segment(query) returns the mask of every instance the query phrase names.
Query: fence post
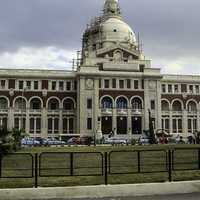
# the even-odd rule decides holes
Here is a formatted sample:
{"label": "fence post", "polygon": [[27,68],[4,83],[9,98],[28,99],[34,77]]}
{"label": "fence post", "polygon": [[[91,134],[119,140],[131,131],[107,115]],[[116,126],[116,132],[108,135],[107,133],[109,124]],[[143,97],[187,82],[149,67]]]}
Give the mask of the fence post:
{"label": "fence post", "polygon": [[73,153],[72,151],[70,154],[70,175],[73,176],[74,172],[73,170],[74,166],[73,168],[74,160],[73,162],[74,158]]}
{"label": "fence post", "polygon": [[38,155],[36,152],[35,157],[35,188],[39,187],[38,186]]}
{"label": "fence post", "polygon": [[168,150],[168,174],[169,182],[173,181],[172,180],[172,161],[171,150]]}
{"label": "fence post", "polygon": [[109,184],[108,183],[108,170],[107,172],[108,168],[107,170],[108,166],[108,161],[107,163],[108,159],[108,154],[106,151],[104,155],[106,156],[104,156],[105,162],[104,162],[105,176],[104,174],[105,180],[105,185]]}
{"label": "fence post", "polygon": [[141,171],[141,167],[140,156],[140,151],[137,152],[138,160],[138,173],[142,172]]}
{"label": "fence post", "polygon": [[2,176],[2,157],[3,157],[1,153],[0,154],[0,179]]}
{"label": "fence post", "polygon": [[198,168],[200,171],[200,147],[198,150]]}

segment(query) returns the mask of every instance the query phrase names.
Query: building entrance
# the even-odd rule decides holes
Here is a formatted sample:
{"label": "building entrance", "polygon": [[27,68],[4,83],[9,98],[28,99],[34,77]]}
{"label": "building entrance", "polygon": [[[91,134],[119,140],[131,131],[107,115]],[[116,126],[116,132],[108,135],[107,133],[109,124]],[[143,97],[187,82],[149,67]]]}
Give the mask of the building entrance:
{"label": "building entrance", "polygon": [[109,117],[105,116],[107,117],[102,117],[101,123],[102,125],[102,133],[105,134],[109,134],[112,130],[112,117],[107,116]]}
{"label": "building entrance", "polygon": [[142,134],[142,118],[140,117],[132,117],[132,134]]}
{"label": "building entrance", "polygon": [[126,117],[120,116],[122,117],[117,117],[117,134],[127,134],[127,117]]}

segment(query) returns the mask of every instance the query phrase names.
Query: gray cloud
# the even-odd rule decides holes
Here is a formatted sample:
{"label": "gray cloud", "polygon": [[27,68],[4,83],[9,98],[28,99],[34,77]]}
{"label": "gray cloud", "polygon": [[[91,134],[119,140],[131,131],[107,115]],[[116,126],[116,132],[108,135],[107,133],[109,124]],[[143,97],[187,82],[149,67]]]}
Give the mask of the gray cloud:
{"label": "gray cloud", "polygon": [[[103,0],[42,0],[0,0],[0,52],[14,52],[23,47],[44,48],[50,46],[69,50],[74,49],[80,49],[81,45],[81,37],[86,25],[92,17],[98,16],[101,12],[103,4]],[[125,21],[128,22],[135,32],[140,32],[143,40],[145,54],[152,59],[175,60],[182,58],[198,57],[200,53],[199,42],[200,28],[199,24],[200,14],[199,10],[200,6],[200,1],[196,0],[170,0],[166,1],[156,0],[121,0],[120,3]]]}

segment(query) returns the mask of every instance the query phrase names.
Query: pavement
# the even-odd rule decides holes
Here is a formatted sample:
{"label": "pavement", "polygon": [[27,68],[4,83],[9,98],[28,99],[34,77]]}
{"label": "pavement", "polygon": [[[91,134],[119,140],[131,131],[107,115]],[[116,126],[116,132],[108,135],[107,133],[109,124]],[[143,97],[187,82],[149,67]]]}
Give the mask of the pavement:
{"label": "pavement", "polygon": [[144,200],[148,200],[152,199],[157,200],[167,200],[171,199],[176,200],[182,199],[180,200],[195,200],[200,199],[200,181],[187,181],[183,182],[176,182],[156,183],[134,184],[115,185],[111,185],[105,186],[106,185],[92,186],[65,187],[42,188],[10,189],[0,189],[0,200],[63,200],[78,199],[87,200],[91,199],[108,200]]}
{"label": "pavement", "polygon": [[[124,197],[112,198],[114,197],[108,198],[99,198],[94,200],[153,200],[151,199],[156,200],[199,200],[200,198],[200,193],[193,193],[191,194],[183,194],[167,195],[151,196],[134,197],[126,197],[122,198]],[[90,199],[86,198],[88,199],[80,199],[83,200],[92,200],[94,199]],[[62,199],[51,199],[54,200],[64,200]],[[81,200],[79,199],[70,199],[73,200]]]}

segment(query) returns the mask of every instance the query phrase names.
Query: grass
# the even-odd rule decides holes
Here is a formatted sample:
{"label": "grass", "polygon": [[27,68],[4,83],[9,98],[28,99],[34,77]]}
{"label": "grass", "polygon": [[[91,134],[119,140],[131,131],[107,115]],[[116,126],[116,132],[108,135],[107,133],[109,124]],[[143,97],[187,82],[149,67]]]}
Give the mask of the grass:
{"label": "grass", "polygon": [[[174,156],[174,171],[172,173],[172,177],[174,181],[188,180],[200,180],[200,173],[198,159],[198,152],[197,148],[200,148],[200,145],[154,145],[152,146],[116,146],[66,147],[48,147],[26,148],[22,149],[18,152],[19,154],[7,156],[2,160],[2,176],[7,177],[17,176],[19,177],[22,175],[26,177],[31,177],[32,173],[32,157],[28,154],[23,155],[20,153],[31,153],[33,156],[37,153],[41,158],[40,168],[41,166],[40,174],[42,177],[38,177],[38,183],[40,187],[58,186],[95,185],[104,184],[104,176],[102,176],[102,160],[104,164],[104,157],[102,158],[105,152],[110,152],[114,151],[110,156],[110,173],[108,176],[108,184],[119,184],[153,182],[163,182],[168,181],[168,175],[166,163],[167,156],[166,155],[167,150],[172,149],[176,149]],[[7,188],[30,187],[34,187],[34,178],[2,178],[0,181],[0,188]],[[73,156],[73,176],[69,176],[71,172],[70,167],[70,162],[71,156],[68,152],[76,152]],[[138,173],[137,156],[138,156],[137,151],[140,151],[140,173]],[[91,152],[91,154],[83,153],[85,152]],[[53,152],[50,154],[43,152]],[[123,152],[115,152],[116,151],[125,151]],[[89,175],[87,176],[79,176],[81,175]],[[188,148],[185,150],[182,148]],[[52,176],[50,177],[45,177],[46,176]],[[103,154],[96,153],[98,152]]]}

